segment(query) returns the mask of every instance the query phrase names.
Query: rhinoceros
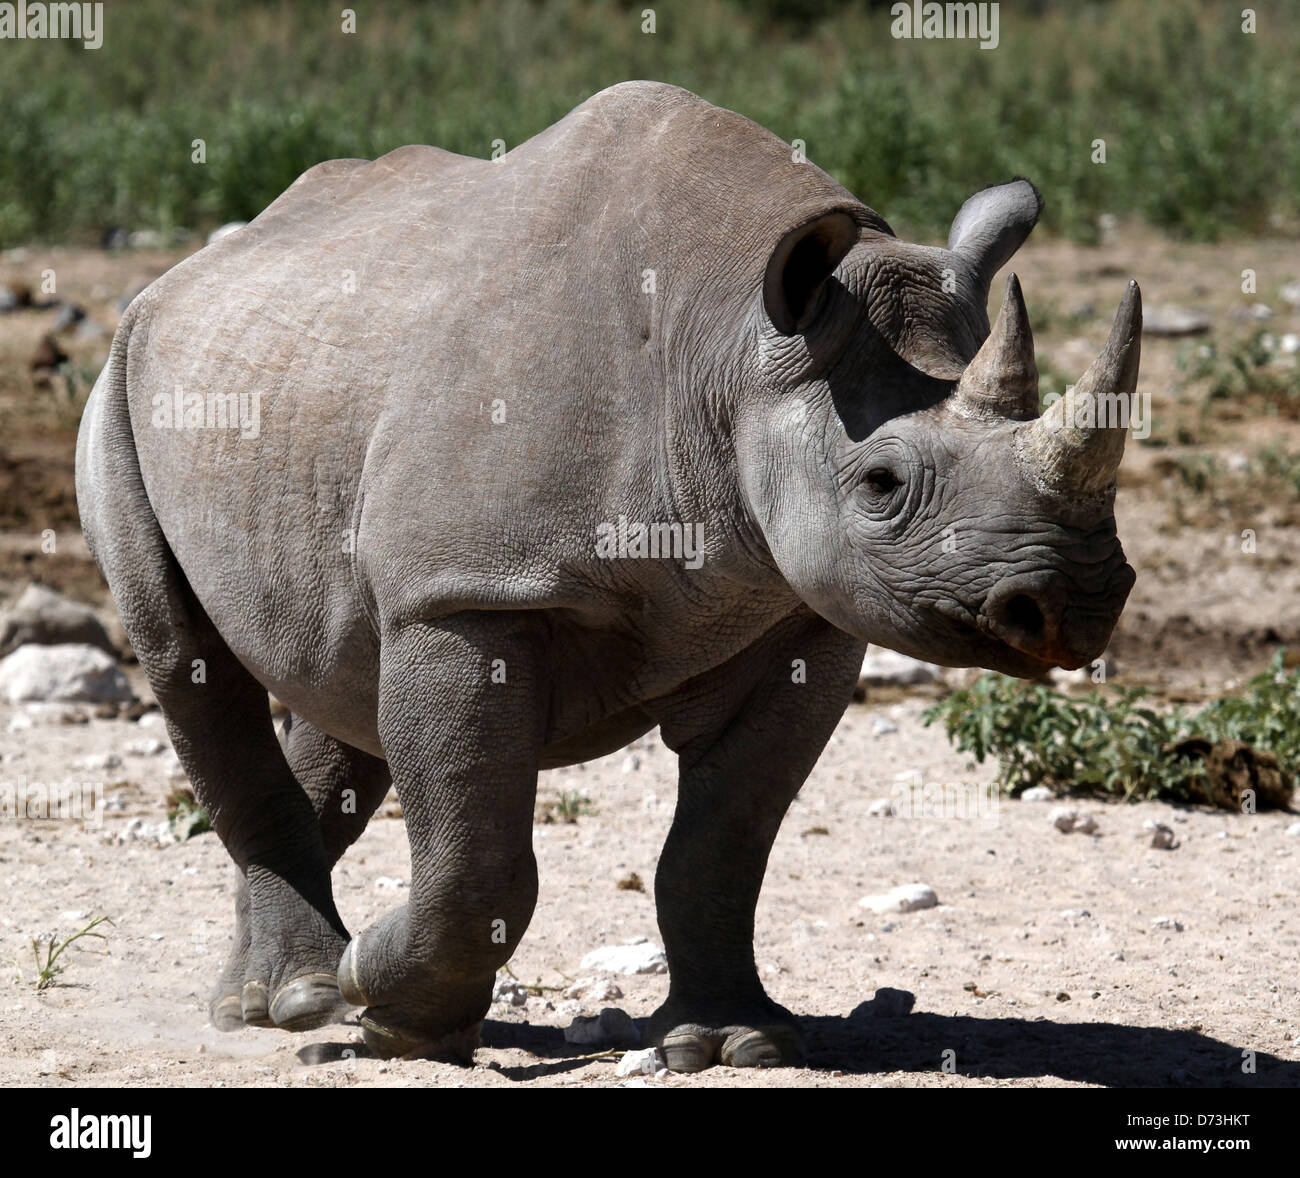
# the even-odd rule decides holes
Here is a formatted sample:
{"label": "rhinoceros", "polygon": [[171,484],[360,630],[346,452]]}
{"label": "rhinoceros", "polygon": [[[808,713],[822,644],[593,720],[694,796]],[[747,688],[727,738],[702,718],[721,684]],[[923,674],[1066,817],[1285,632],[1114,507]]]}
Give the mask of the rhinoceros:
{"label": "rhinoceros", "polygon": [[[1104,350],[1066,397],[1042,415],[1026,304],[1013,274],[991,330],[986,309],[991,282],[1037,222],[1041,197],[1026,179],[984,188],[961,205],[944,248],[902,243],[879,215],[761,126],[670,85],[634,81],[607,89],[494,162],[421,146],[314,165],[252,222],[176,266],[130,303],[88,404],[77,444],[77,493],[86,536],[164,714],[178,755],[238,871],[235,945],[210,1006],[217,1027],[317,1028],[355,1005],[374,1053],[470,1057],[502,968],[526,931],[538,889],[532,838],[537,772],[606,755],[656,727],[680,766],[676,812],[657,867],[654,896],[671,979],[646,1035],[675,1070],[796,1064],[803,1056],[796,1017],[768,997],[754,967],[754,910],[778,825],[848,705],[868,642],[945,665],[976,665],[1023,677],[1086,664],[1102,652],[1135,578],[1117,539],[1112,502],[1126,433],[1100,411],[1136,391],[1141,316],[1137,286],[1129,284]],[[393,784],[401,802],[412,855],[409,901],[351,937],[332,900],[330,872]],[[291,713],[277,736],[267,693]]]}

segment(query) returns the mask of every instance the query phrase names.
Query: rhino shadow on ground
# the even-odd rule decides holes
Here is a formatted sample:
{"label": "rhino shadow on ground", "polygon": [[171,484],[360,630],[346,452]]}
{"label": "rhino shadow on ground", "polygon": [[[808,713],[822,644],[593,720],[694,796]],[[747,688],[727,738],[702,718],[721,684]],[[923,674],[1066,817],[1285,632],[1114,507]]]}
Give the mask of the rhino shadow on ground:
{"label": "rhino shadow on ground", "polygon": [[1253,1075],[1242,1071],[1248,1049],[1218,1040],[1191,1029],[1131,1026],[1105,1022],[1062,1023],[1046,1018],[1000,1018],[922,1013],[895,1016],[873,1013],[873,1002],[864,1002],[846,1017],[818,1016],[801,1018],[810,1068],[858,1073],[927,1072],[942,1074],[945,1052],[953,1052],[951,1070],[958,1075],[991,1079],[1050,1078],[1118,1088],[1300,1088],[1300,1063],[1255,1051]]}
{"label": "rhino shadow on ground", "polygon": [[[890,991],[861,1004],[846,1016],[801,1016],[809,1070],[879,1076],[895,1072],[930,1073],[941,1083],[946,1052],[952,1052],[950,1072],[970,1078],[1063,1080],[1117,1088],[1300,1088],[1300,1062],[1256,1051],[1253,1075],[1242,1071],[1246,1050],[1193,1030],[1129,1026],[1101,1022],[1063,1023],[1044,1018],[1000,1018],[901,1012],[914,998],[903,991]],[[491,1065],[504,1077],[521,1082],[573,1071],[588,1065],[596,1048],[566,1043],[559,1027],[489,1021],[483,1024],[482,1039],[485,1048],[522,1050],[538,1057],[534,1063]],[[316,1044],[298,1053],[304,1063],[326,1063],[342,1058],[344,1047],[363,1055],[366,1051],[349,1044]],[[635,1022],[644,1035],[647,1019]]]}

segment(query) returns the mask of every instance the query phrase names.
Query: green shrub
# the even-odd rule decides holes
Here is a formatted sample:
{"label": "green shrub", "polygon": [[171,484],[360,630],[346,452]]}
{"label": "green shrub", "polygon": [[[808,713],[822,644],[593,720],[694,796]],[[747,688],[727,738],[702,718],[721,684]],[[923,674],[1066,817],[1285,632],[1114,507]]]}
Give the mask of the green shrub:
{"label": "green shrub", "polygon": [[[888,4],[823,0],[673,0],[655,5],[657,32],[642,33],[642,6],[603,0],[378,0],[357,8],[356,32],[344,34],[338,8],[225,0],[136,0],[105,6],[105,42],[97,51],[57,41],[6,41],[0,81],[0,244],[94,236],[110,223],[136,227],[200,226],[259,212],[308,164],[336,156],[372,157],[406,143],[432,143],[485,158],[497,137],[514,147],[599,89],[622,80],[647,77],[682,85],[807,144],[811,157],[910,236],[941,238],[959,202],[976,188],[1024,173],[1047,194],[1046,226],[1084,241],[1096,239],[1100,214],[1134,215],[1180,236],[1202,239],[1295,226],[1300,189],[1285,178],[1300,176],[1300,25],[1262,10],[1258,35],[1242,34],[1239,12],[1186,0],[1135,0],[1003,6],[998,49],[987,52],[971,41],[894,40]],[[195,138],[207,144],[208,164],[190,162]],[[1095,139],[1106,140],[1106,163],[1091,162]]]}
{"label": "green shrub", "polygon": [[987,674],[969,688],[957,691],[924,712],[926,725],[941,721],[950,740],[981,764],[991,756],[999,761],[998,786],[1014,796],[1037,784],[1058,790],[1109,795],[1128,800],[1156,798],[1222,804],[1226,790],[1208,753],[1215,747],[1241,741],[1263,772],[1276,773],[1289,796],[1290,782],[1300,764],[1300,669],[1286,672],[1281,651],[1267,670],[1251,680],[1240,695],[1221,699],[1193,714],[1179,708],[1161,712],[1150,706],[1145,689],[1120,687],[1074,699],[1043,685]]}

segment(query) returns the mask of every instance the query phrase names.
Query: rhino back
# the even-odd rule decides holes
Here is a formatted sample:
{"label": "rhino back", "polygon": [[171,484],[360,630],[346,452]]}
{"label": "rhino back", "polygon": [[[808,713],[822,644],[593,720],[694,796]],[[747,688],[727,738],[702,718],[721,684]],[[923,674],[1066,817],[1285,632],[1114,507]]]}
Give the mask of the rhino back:
{"label": "rhino back", "polygon": [[[771,247],[793,218],[852,198],[811,165],[791,166],[788,147],[758,126],[673,87],[631,82],[604,92],[497,162],[476,160],[416,145],[372,161],[332,161],[309,170],[255,221],[176,267],[142,296],[128,359],[128,394],[144,483],[163,532],[203,606],[245,664],[293,707],[312,719],[374,691],[380,625],[479,607],[564,607],[592,626],[617,625],[629,615],[628,594],[671,600],[676,571],[664,562],[598,562],[592,530],[599,520],[677,520],[682,496],[675,459],[691,416],[691,366],[734,336]],[[177,391],[238,396],[261,413],[256,430],[158,427]],[[643,293],[647,271],[654,271],[655,295]]]}

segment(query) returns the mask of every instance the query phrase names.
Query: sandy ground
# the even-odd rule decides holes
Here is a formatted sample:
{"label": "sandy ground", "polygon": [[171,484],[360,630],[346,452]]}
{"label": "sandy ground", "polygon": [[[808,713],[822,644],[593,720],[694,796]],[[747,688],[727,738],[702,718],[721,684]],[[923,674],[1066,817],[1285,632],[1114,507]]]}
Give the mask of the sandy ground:
{"label": "sandy ground", "polygon": [[[1052,826],[1050,803],[1001,800],[994,812],[955,817],[876,817],[870,807],[908,781],[980,787],[990,774],[970,768],[918,719],[924,700],[852,707],[787,819],[772,857],[758,915],[756,957],[769,992],[804,1020],[810,1066],[760,1073],[727,1069],[642,1083],[667,1086],[1219,1086],[1300,1086],[1300,1052],[1292,1030],[1300,992],[1295,966],[1300,930],[1300,840],[1284,833],[1293,815],[1243,816],[1154,805],[1081,804],[1098,818],[1097,835],[1061,834]],[[7,737],[4,779],[63,780],[82,756],[123,755],[103,820],[0,823],[0,881],[8,898],[0,923],[0,955],[7,965],[0,1008],[0,1085],[214,1086],[614,1086],[617,1054],[597,1058],[564,1042],[558,990],[532,996],[524,1008],[493,1006],[475,1068],[367,1058],[354,1023],[297,1035],[266,1029],[220,1034],[207,1025],[206,996],[230,944],[232,868],[213,834],[164,847],[118,840],[131,817],[164,820],[162,758],[122,754],[142,734],[130,720],[90,720],[82,725],[38,715],[34,726]],[[651,895],[617,886],[634,872],[649,886],[675,800],[673,756],[649,737],[627,751],[578,769],[543,774],[540,798],[578,790],[597,812],[535,829],[542,886],[536,916],[511,968],[520,981],[561,988],[578,975],[581,956],[597,946],[658,937]],[[402,821],[378,817],[334,873],[338,905],[354,931],[401,901],[410,865]],[[36,992],[30,940],[44,933],[70,934],[100,913],[115,921],[106,940],[70,947],[58,985]],[[857,900],[910,881],[932,885],[940,907],[899,916],[873,916]],[[666,994],[666,976],[616,978],[625,995],[617,1004],[638,1020],[649,1015]],[[1180,845],[1166,852],[1149,847],[1142,825],[1151,818],[1173,826]],[[889,718],[899,731],[873,736],[875,718]]]}
{"label": "sandy ground", "polygon": [[[922,698],[852,707],[788,818],[773,855],[758,916],[757,957],[770,993],[804,1019],[810,1068],[671,1078],[666,1085],[1200,1085],[1297,1086],[1297,873],[1300,839],[1284,834],[1296,816],[1177,811],[1165,805],[1096,805],[1098,836],[1057,833],[1047,804],[1002,801],[995,819],[877,818],[870,809],[903,779],[986,785],[993,767],[974,770],[918,718]],[[617,886],[635,872],[649,889],[675,796],[673,757],[652,740],[585,768],[544,775],[540,797],[578,790],[597,812],[537,829],[541,892],[536,916],[511,968],[543,989],[522,1008],[493,1008],[476,1068],[364,1059],[354,1024],[296,1036],[258,1029],[223,1036],[207,1027],[206,999],[230,943],[233,871],[212,834],[167,847],[118,840],[132,819],[161,823],[169,784],[160,758],[128,754],[127,745],[160,735],[122,719],[72,723],[0,706],[0,781],[100,781],[109,801],[102,823],[0,821],[0,1085],[614,1085],[614,1061],[564,1044],[561,993],[591,948],[658,936],[650,894]],[[1224,463],[1254,462],[1269,445],[1300,451],[1300,412],[1252,401],[1208,400],[1208,381],[1190,376],[1189,358],[1207,342],[1226,352],[1263,327],[1277,336],[1300,331],[1300,312],[1279,295],[1300,274],[1292,241],[1182,245],[1124,226],[1098,250],[1035,237],[1015,258],[1034,324],[1040,368],[1075,381],[1100,348],[1128,276],[1140,279],[1148,309],[1168,302],[1209,312],[1215,329],[1196,340],[1144,338],[1141,388],[1151,395],[1156,446],[1130,442],[1120,477],[1118,529],[1139,579],[1108,653],[1108,679],[1152,686],[1163,700],[1216,699],[1262,668],[1279,644],[1300,648],[1300,497],[1238,485],[1194,496],[1173,471],[1179,457],[1212,454]],[[190,251],[124,252],[34,247],[0,253],[0,281],[38,283],[45,269],[58,274],[58,296],[83,305],[96,325],[60,339],[71,360],[51,381],[37,381],[27,365],[54,312],[30,310],[0,317],[0,604],[37,579],[112,616],[111,602],[77,532],[71,456],[81,401],[104,359],[120,300]],[[353,931],[400,901],[409,866],[402,822],[378,818],[335,873],[339,906]],[[98,914],[114,919],[107,939],[72,946],[57,986],[34,990],[31,938],[72,933]],[[919,880],[938,891],[940,907],[887,920],[858,907],[861,896]],[[622,1007],[641,1020],[667,992],[664,976],[621,978]],[[1177,850],[1150,849],[1141,830],[1154,817],[1178,832]],[[121,767],[80,769],[83,759],[119,755]],[[872,721],[885,714],[899,731],[875,737]],[[1242,294],[1244,269],[1258,271],[1258,291]],[[1257,302],[1272,308],[1267,322],[1250,317]],[[1258,537],[1254,552],[1241,550],[1244,529]]]}

